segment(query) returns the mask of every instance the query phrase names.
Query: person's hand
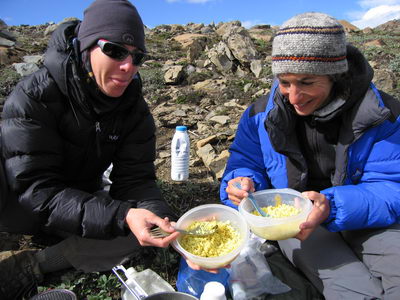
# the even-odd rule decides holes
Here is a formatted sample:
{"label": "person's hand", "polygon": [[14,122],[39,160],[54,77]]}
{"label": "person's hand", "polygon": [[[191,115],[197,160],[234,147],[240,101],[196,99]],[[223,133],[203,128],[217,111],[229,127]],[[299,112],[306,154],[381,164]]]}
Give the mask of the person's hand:
{"label": "person's hand", "polygon": [[[179,233],[174,231],[175,230],[167,217],[163,219],[159,217],[150,211],[145,209],[137,209],[131,208],[128,212],[125,220],[130,229],[137,239],[141,246],[152,246],[161,247],[165,248],[174,240],[178,237]],[[170,233],[172,234],[168,236],[163,238],[153,238],[150,234],[150,229],[155,226],[159,227],[166,232]]]}
{"label": "person's hand", "polygon": [[[247,177],[237,177],[235,178],[230,180],[226,189],[227,195],[228,193],[228,197],[235,205],[239,205],[240,203],[243,199],[244,198],[248,196],[248,191],[254,192],[255,190],[253,180]],[[234,181],[235,182],[240,182],[242,189],[239,189],[233,186]]]}
{"label": "person's hand", "polygon": [[313,206],[311,211],[306,221],[300,224],[300,232],[296,236],[296,238],[302,241],[306,240],[309,236],[321,223],[327,219],[330,213],[330,207],[329,202],[326,198],[325,195],[314,191],[308,191],[302,193],[305,197],[309,199],[313,202]]}

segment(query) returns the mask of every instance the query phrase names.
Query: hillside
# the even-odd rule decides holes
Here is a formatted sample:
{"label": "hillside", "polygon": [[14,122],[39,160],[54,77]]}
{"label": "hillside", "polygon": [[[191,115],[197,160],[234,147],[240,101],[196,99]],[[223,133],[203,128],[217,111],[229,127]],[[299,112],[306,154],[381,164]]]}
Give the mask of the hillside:
{"label": "hillside", "polygon": [[[271,41],[276,29],[268,25],[259,25],[246,30],[239,21],[215,24],[161,25],[151,29],[146,28],[146,39],[149,56],[140,71],[143,81],[145,98],[149,105],[156,121],[157,128],[157,156],[156,165],[158,178],[165,197],[172,207],[180,213],[200,204],[218,202],[218,186],[228,155],[228,148],[233,139],[240,116],[247,107],[260,96],[268,92],[273,78],[270,65]],[[8,26],[0,20],[0,108],[11,91],[23,74],[40,67],[49,37],[58,24],[47,24],[36,26]],[[358,29],[346,21],[341,22],[346,28],[348,41],[361,49],[375,70],[374,82],[379,88],[400,98],[400,20],[394,20],[374,28]],[[170,181],[170,143],[176,125],[185,125],[189,127],[191,142],[191,154],[190,177],[189,182],[177,183]],[[147,249],[150,254],[145,261],[138,259],[144,267],[150,267],[156,270],[172,283],[175,279],[177,267],[176,255],[170,251],[158,251]],[[0,249],[39,248],[54,242],[52,238],[14,235],[0,233]],[[99,273],[81,280],[79,271],[46,279],[49,287],[68,281],[70,286],[75,284],[78,293],[83,296],[99,275]],[[105,290],[111,290],[112,298],[117,297],[118,289],[114,286]],[[105,284],[115,283],[106,272]],[[97,286],[91,290],[98,294],[103,287]]]}

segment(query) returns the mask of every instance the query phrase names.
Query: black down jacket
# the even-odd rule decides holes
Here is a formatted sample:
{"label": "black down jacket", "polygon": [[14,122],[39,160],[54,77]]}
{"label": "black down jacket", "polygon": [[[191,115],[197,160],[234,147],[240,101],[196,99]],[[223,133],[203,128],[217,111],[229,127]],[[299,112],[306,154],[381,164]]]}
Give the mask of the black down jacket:
{"label": "black down jacket", "polygon": [[[155,152],[155,124],[147,105],[142,96],[140,76],[136,77],[126,91],[116,107],[107,113],[94,109],[79,81],[84,81],[76,74],[77,65],[71,44],[77,22],[70,22],[62,25],[54,32],[45,55],[44,67],[20,82],[6,101],[3,112],[1,129],[6,173],[10,187],[16,194],[20,205],[26,209],[40,227],[54,232],[63,231],[89,238],[105,239],[127,234],[124,220],[129,208],[134,207],[147,209],[162,217],[166,216],[173,217],[157,186],[154,166]],[[112,162],[111,180],[110,197],[101,196],[95,193],[101,188],[102,174]]]}

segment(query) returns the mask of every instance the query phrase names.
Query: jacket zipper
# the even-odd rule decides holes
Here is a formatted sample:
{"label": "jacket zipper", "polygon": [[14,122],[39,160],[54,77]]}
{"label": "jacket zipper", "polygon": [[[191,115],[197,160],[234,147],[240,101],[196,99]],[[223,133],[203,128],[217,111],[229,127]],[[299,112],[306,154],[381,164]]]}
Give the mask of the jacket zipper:
{"label": "jacket zipper", "polygon": [[101,122],[97,121],[95,123],[96,140],[96,149],[97,157],[100,158],[101,154],[100,142],[100,138],[101,130],[100,123]]}

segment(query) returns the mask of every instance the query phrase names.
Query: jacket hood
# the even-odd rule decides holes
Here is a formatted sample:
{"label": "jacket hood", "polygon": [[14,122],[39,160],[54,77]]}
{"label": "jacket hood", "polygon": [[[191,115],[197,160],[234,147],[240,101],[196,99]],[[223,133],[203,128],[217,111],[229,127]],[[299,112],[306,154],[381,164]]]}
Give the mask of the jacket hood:
{"label": "jacket hood", "polygon": [[76,26],[81,22],[77,20],[75,21],[69,21],[61,24],[53,33],[49,41],[47,49],[45,53],[44,61],[44,65],[48,70],[52,77],[56,82],[58,86],[64,95],[68,95],[67,88],[67,65],[69,58],[73,51],[72,40],[75,36],[75,30]]}
{"label": "jacket hood", "polygon": [[364,96],[374,76],[374,72],[372,68],[361,52],[355,47],[351,45],[347,45],[347,58],[349,66],[349,72],[351,80],[351,92],[350,99],[358,100]]}

